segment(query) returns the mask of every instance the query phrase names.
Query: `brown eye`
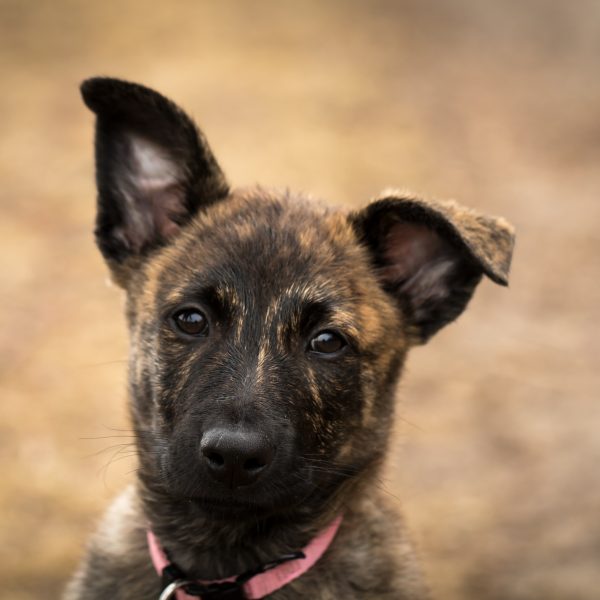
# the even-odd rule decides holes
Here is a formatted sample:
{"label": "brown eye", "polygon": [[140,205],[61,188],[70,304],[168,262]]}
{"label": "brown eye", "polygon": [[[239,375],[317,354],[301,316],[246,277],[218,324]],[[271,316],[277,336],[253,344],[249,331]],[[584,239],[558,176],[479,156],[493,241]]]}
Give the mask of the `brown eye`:
{"label": "brown eye", "polygon": [[345,340],[337,333],[330,331],[322,331],[315,336],[310,342],[310,350],[317,353],[324,354],[332,354],[339,351],[346,346]]}
{"label": "brown eye", "polygon": [[203,313],[197,309],[193,308],[178,310],[173,316],[173,320],[177,328],[181,332],[191,336],[205,336],[208,332],[208,321]]}

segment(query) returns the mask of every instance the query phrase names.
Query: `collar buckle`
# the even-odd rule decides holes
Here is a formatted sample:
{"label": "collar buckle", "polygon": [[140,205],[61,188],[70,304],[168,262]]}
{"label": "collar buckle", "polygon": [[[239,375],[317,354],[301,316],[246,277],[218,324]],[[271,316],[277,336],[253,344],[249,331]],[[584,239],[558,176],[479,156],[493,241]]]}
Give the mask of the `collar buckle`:
{"label": "collar buckle", "polygon": [[166,585],[159,596],[159,600],[169,600],[174,597],[178,589],[192,583],[192,581],[188,580],[181,579],[177,579]]}
{"label": "collar buckle", "polygon": [[247,600],[243,587],[243,582],[239,581],[228,581],[203,584],[193,580],[186,579],[181,576],[181,571],[172,563],[163,569],[163,590],[159,597],[159,600],[169,600],[175,596],[178,589],[183,588],[183,591],[189,596],[199,597],[203,600]]}

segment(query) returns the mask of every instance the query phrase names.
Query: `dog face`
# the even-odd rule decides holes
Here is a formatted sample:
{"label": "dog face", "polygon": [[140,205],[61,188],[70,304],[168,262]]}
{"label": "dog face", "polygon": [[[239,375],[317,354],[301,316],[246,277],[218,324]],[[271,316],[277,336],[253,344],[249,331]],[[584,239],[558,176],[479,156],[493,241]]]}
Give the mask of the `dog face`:
{"label": "dog face", "polygon": [[406,348],[405,324],[379,287],[367,260],[344,216],[315,208],[303,201],[253,191],[232,195],[219,206],[197,217],[180,237],[149,261],[131,302],[134,359],[136,408],[145,428],[159,435],[151,439],[154,457],[158,447],[161,473],[171,493],[215,504],[254,505],[266,508],[289,505],[317,489],[335,487],[340,480],[378,460],[384,450],[392,405],[390,373],[396,374]]}
{"label": "dog face", "polygon": [[462,312],[483,274],[505,285],[513,243],[512,229],[503,220],[487,218],[450,203],[432,203],[391,193],[350,215],[289,194],[255,189],[231,191],[204,139],[187,116],[167,99],[144,87],[112,79],[92,79],[81,86],[85,102],[97,114],[96,149],[98,196],[97,240],[117,282],[127,290],[131,340],[130,386],[133,422],[139,439],[140,477],[147,487],[172,499],[191,502],[216,515],[236,511],[316,510],[375,472],[387,446],[393,413],[395,384],[409,346],[423,342]]}

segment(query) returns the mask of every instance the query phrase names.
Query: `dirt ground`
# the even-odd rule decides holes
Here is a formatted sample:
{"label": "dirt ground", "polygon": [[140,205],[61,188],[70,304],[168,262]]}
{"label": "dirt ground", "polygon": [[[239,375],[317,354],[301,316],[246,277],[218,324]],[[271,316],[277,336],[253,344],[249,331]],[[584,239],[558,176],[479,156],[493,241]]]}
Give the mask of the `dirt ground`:
{"label": "dirt ground", "polygon": [[404,507],[436,598],[447,600],[592,600],[600,597],[600,77],[600,1],[458,0],[220,2],[178,1],[159,3],[0,0],[0,379],[0,598],[19,600],[57,597],[102,509],[132,475],[125,408],[126,341],[121,292],[106,285],[106,270],[93,243],[92,117],[81,104],[76,85],[88,75],[107,74],[144,82],[177,100],[198,119],[233,184],[260,183],[309,191],[339,204],[358,206],[389,185],[435,197],[454,197],[482,211],[504,215],[518,227],[518,242],[509,290],[483,283],[466,314],[411,356],[401,391],[397,443],[385,485]]}

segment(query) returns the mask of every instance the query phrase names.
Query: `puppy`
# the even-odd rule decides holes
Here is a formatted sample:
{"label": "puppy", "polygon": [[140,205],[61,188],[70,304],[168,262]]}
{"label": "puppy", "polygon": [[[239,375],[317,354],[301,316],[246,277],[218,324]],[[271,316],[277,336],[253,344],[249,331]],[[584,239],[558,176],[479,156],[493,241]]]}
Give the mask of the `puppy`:
{"label": "puppy", "polygon": [[94,78],[81,85],[84,103],[96,114],[97,242],[116,283],[125,288],[131,341],[129,395],[139,463],[137,482],[110,507],[64,597],[69,600],[200,598],[347,599],[422,599],[428,597],[401,519],[377,484],[393,424],[396,385],[409,348],[423,343],[462,312],[483,275],[506,286],[514,239],[512,227],[502,219],[483,216],[451,202],[431,202],[389,191],[357,212],[334,210],[287,192],[230,188],[202,134],[186,114],[165,97],[143,86],[108,78]]}

